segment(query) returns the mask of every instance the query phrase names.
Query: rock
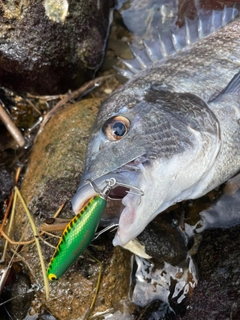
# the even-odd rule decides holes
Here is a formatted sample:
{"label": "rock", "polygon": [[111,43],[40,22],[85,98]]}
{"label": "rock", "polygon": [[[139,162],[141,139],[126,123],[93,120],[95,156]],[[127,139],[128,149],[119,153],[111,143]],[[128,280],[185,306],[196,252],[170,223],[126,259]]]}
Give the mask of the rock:
{"label": "rock", "polygon": [[164,320],[175,320],[175,315],[174,311],[170,309],[169,305],[159,300],[154,300],[144,308],[141,311],[138,317],[138,319],[145,320],[153,319]]}
{"label": "rock", "polygon": [[11,173],[5,167],[1,167],[0,172],[0,220],[2,220],[4,212],[6,208],[4,204],[4,201],[8,199],[10,196],[13,185],[13,178]]}
{"label": "rock", "polygon": [[[54,116],[47,124],[35,143],[31,155],[27,171],[21,190],[32,214],[43,216],[45,218],[52,216],[64,201],[70,201],[77,187],[82,170],[85,156],[85,150],[88,139],[89,132],[95,118],[100,102],[99,98],[95,100],[88,100],[69,106]],[[72,214],[71,204],[69,202],[66,206],[65,212]]]}
{"label": "rock", "polygon": [[210,319],[216,319],[220,320],[231,319],[240,319],[240,267],[240,254],[239,250],[240,244],[240,226],[236,226],[230,229],[220,230],[221,229],[208,230],[203,233],[203,239],[200,245],[196,258],[198,263],[199,275],[199,282],[197,287],[196,287],[188,308],[188,311],[184,317],[177,317],[177,319],[182,319],[186,320],[195,319],[201,320]]}
{"label": "rock", "polygon": [[7,289],[2,296],[3,299],[6,300],[10,299],[10,301],[5,305],[6,309],[9,313],[11,315],[11,319],[16,320],[20,319],[24,319],[25,316],[31,304],[34,294],[33,290],[31,290],[31,286],[29,278],[26,274],[20,273],[17,277],[16,281],[11,286],[7,287]]}
{"label": "rock", "polygon": [[[76,189],[83,166],[86,143],[89,135],[89,131],[95,118],[101,99],[89,99],[67,107],[57,114],[49,121],[35,143],[30,159],[29,166],[22,185],[21,192],[34,218],[36,225],[40,226],[46,217],[52,217],[55,212],[63,201],[68,201],[60,217],[73,217],[70,201]],[[50,285],[50,300],[45,301],[42,276],[38,257],[35,246],[30,246],[21,253],[33,272],[26,268],[30,275],[32,284],[36,284],[42,288],[36,295],[36,299],[31,303],[35,312],[40,313],[39,306],[41,305],[54,316],[58,319],[77,319],[84,315],[90,306],[94,293],[100,268],[99,264],[85,253],[72,266],[60,279]],[[103,263],[103,273],[100,288],[95,305],[94,312],[102,312],[108,309],[123,310],[122,300],[126,300],[128,296],[130,276],[130,253],[120,248],[113,248],[111,241],[113,236],[110,232],[99,237],[93,244],[99,247],[89,247],[91,254]],[[24,239],[33,237],[26,216],[19,204],[15,219],[14,238],[19,240],[24,233]],[[53,253],[53,249],[42,243],[42,249],[45,262],[49,262]],[[57,244],[57,239],[50,239],[51,243]]]}
{"label": "rock", "polygon": [[179,230],[168,223],[160,216],[149,224],[144,230],[138,237],[139,240],[145,244],[145,248],[147,253],[152,257],[155,263],[160,263],[161,265],[165,261],[174,265],[177,265],[186,258],[187,254],[187,249],[184,237],[180,234]]}
{"label": "rock", "polygon": [[92,78],[102,62],[109,28],[109,14],[115,0],[102,0],[98,2],[93,0],[69,0],[69,13],[64,22],[59,22],[51,20],[46,14],[43,2],[39,0],[34,1],[14,2],[0,3],[0,73],[1,85],[19,91],[28,92],[36,94],[45,94],[66,93],[69,89],[73,90]]}

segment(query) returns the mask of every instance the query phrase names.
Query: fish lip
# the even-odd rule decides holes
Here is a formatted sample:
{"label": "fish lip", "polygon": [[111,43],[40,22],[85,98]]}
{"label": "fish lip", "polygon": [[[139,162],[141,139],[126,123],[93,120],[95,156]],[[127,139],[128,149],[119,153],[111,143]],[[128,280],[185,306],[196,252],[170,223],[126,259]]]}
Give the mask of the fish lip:
{"label": "fish lip", "polygon": [[75,214],[78,214],[80,211],[89,200],[97,194],[94,189],[89,185],[91,184],[86,184],[77,190],[77,191],[72,200],[72,208]]}
{"label": "fish lip", "polygon": [[[72,200],[72,207],[75,214],[77,214],[84,206],[90,199],[98,194],[89,183],[85,181],[90,178],[86,176],[86,179],[83,178],[82,181],[83,181],[80,185],[77,191]],[[106,184],[105,183],[106,180],[112,178],[116,179],[117,182],[121,183],[126,184],[131,187],[131,186],[136,187],[136,183],[132,183],[134,182],[132,181],[137,179],[131,179],[132,177],[136,175],[136,173],[134,172],[128,171],[120,171],[122,172],[113,173],[109,173],[101,177],[94,180],[94,183],[101,189],[103,189]],[[124,199],[127,194],[126,192],[126,195],[117,195],[119,200],[120,200]],[[115,190],[118,188],[114,189]]]}

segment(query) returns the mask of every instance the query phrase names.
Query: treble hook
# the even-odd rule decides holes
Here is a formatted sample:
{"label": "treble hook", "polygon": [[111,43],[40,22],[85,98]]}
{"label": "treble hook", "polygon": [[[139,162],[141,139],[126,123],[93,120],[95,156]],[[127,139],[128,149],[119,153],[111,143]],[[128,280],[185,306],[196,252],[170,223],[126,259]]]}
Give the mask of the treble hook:
{"label": "treble hook", "polygon": [[96,232],[94,239],[92,240],[95,240],[102,234],[109,230],[111,230],[111,232],[115,231],[117,229],[118,225],[119,224],[114,224],[110,225],[106,227],[97,233]]}
{"label": "treble hook", "polygon": [[113,178],[109,179],[111,180],[106,181],[106,186],[101,190],[95,183],[95,182],[89,179],[86,180],[86,182],[87,182],[91,185],[95,192],[99,194],[102,198],[106,200],[108,197],[110,192],[116,183],[116,180]]}
{"label": "treble hook", "polygon": [[95,182],[89,179],[86,180],[92,187],[96,193],[97,193],[105,199],[108,197],[113,200],[120,200],[110,197],[109,195],[112,189],[113,189],[119,186],[122,187],[129,189],[131,190],[125,192],[128,193],[133,194],[139,196],[143,196],[144,194],[144,192],[140,189],[134,186],[119,182],[114,178],[110,178],[105,180],[106,186],[101,190],[95,183]]}
{"label": "treble hook", "polygon": [[[116,179],[112,178],[110,180],[114,179],[115,181],[115,185],[118,186],[124,187],[130,189],[130,191],[125,191],[128,193],[137,195],[142,196],[144,195],[144,192],[140,189],[134,186],[123,183],[116,181]],[[109,180],[107,180],[109,179],[105,180],[106,184]],[[131,190],[132,188],[133,190],[133,191]]]}

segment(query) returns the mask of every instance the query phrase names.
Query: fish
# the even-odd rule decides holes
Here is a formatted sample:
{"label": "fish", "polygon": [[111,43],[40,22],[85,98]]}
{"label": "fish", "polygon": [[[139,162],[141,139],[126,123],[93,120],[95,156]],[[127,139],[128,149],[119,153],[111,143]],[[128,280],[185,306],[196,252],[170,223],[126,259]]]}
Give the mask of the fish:
{"label": "fish", "polygon": [[[222,11],[214,11],[207,17],[197,17],[194,21],[186,18],[185,26],[169,36],[159,35],[158,44],[145,41],[143,51],[135,51],[135,59],[127,64],[129,70],[121,72],[130,79],[114,92],[102,103],[91,133],[86,153],[85,165],[78,189],[72,200],[73,211],[77,213],[86,202],[97,193],[86,181],[90,178],[101,189],[107,179],[114,178],[117,182],[130,186],[126,188],[116,188],[111,191],[109,197],[121,199],[122,208],[119,214],[118,228],[113,241],[114,246],[124,246],[137,237],[156,216],[175,203],[185,200],[198,198],[220,185],[238,172],[240,168],[240,24],[237,8],[226,8]],[[134,193],[134,187],[143,190],[143,196]],[[233,16],[237,17],[231,22]]]}

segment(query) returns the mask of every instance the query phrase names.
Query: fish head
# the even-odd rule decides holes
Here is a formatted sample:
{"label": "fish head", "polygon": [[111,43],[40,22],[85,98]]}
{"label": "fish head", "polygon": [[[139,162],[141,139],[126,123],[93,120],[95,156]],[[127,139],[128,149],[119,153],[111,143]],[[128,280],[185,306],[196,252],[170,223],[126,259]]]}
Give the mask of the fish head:
{"label": "fish head", "polygon": [[[189,198],[199,193],[199,182],[210,168],[218,152],[219,146],[218,125],[217,120],[205,102],[198,97],[187,93],[179,93],[164,84],[149,83],[139,80],[130,85],[126,85],[111,95],[102,105],[93,128],[86,154],[85,169],[77,192],[72,200],[73,210],[77,213],[88,199],[97,193],[86,181],[90,178],[101,190],[107,179],[114,178],[120,183],[125,184],[128,188],[116,188],[112,190],[109,196],[122,198],[123,209],[120,213],[119,226],[112,244],[123,246],[141,233],[150,221],[159,213],[174,203]],[[137,189],[142,191],[143,195],[135,191]]]}

